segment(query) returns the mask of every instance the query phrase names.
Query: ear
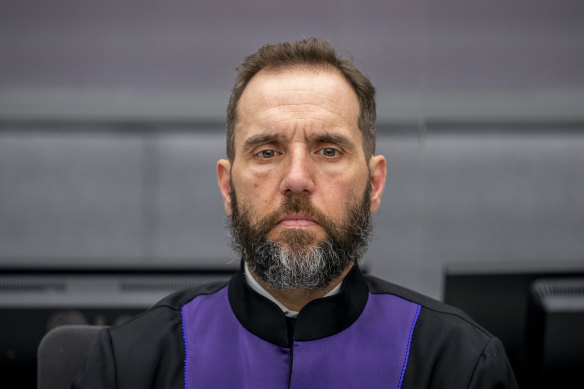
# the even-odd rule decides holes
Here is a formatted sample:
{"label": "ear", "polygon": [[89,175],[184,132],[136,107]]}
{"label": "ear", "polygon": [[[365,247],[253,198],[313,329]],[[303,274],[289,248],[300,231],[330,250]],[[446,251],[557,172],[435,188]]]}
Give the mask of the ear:
{"label": "ear", "polygon": [[371,203],[370,210],[371,214],[375,213],[379,209],[383,192],[385,186],[386,174],[386,161],[385,157],[381,155],[371,156],[369,163],[371,186]]}
{"label": "ear", "polygon": [[230,197],[231,183],[230,173],[231,165],[229,160],[224,159],[220,159],[217,163],[217,176],[219,188],[221,192],[223,198],[224,206],[226,213],[231,216],[231,195]]}

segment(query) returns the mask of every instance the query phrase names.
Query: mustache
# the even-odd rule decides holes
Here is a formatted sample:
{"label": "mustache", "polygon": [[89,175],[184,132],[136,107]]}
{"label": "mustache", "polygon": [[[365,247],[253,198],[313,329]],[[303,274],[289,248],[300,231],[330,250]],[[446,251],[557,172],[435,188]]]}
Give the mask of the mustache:
{"label": "mustache", "polygon": [[298,194],[293,194],[283,198],[281,204],[276,210],[265,216],[256,223],[252,228],[261,236],[265,236],[275,227],[283,216],[290,213],[305,213],[312,218],[328,232],[334,231],[335,227],[335,223],[322,212],[313,205],[309,197]]}

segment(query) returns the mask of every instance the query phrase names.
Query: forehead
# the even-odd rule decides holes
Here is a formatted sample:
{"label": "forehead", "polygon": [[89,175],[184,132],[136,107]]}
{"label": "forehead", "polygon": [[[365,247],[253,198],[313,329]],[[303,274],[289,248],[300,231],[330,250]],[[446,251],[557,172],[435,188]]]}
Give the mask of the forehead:
{"label": "forehead", "polygon": [[298,68],[275,70],[262,70],[252,78],[244,90],[237,107],[237,122],[235,128],[235,143],[250,132],[265,130],[278,131],[301,128],[311,131],[323,130],[330,131],[337,129],[356,133],[352,135],[362,137],[358,128],[359,108],[359,102],[354,90],[337,69],[328,70],[304,67]]}

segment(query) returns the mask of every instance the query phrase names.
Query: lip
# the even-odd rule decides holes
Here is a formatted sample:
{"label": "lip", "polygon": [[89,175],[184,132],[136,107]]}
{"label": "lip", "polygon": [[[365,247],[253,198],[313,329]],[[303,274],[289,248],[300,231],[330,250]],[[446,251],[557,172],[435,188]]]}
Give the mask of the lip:
{"label": "lip", "polygon": [[278,221],[278,225],[285,227],[292,228],[307,228],[318,225],[317,221],[309,215],[305,213],[293,213],[291,214],[286,214]]}

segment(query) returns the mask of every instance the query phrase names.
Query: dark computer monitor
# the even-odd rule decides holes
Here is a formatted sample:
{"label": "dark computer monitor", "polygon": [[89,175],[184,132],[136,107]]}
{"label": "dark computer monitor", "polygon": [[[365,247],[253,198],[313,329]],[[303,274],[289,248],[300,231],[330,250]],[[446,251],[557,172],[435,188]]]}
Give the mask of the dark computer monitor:
{"label": "dark computer monitor", "polygon": [[532,310],[530,296],[535,282],[539,280],[557,279],[570,280],[584,277],[584,261],[574,262],[557,261],[546,263],[517,263],[459,264],[446,266],[445,271],[443,300],[447,303],[462,309],[481,325],[502,340],[520,385],[527,385],[532,382],[533,374],[530,370],[533,365],[533,358],[529,359],[528,343],[532,338],[528,337],[528,329],[538,326],[528,311]]}
{"label": "dark computer monitor", "polygon": [[544,278],[534,281],[530,288],[528,301],[526,339],[527,363],[526,367],[528,376],[530,380],[529,387],[577,387],[584,388],[584,277],[580,278]]}
{"label": "dark computer monitor", "polygon": [[115,325],[122,323],[151,306],[173,291],[217,280],[227,280],[235,270],[230,268],[210,269],[158,267],[133,269],[125,268],[91,268],[68,269],[35,267],[23,269],[11,268],[0,269],[0,374],[4,382],[19,382],[18,387],[36,387],[36,354],[39,342],[48,331],[60,325],[75,324]]}

